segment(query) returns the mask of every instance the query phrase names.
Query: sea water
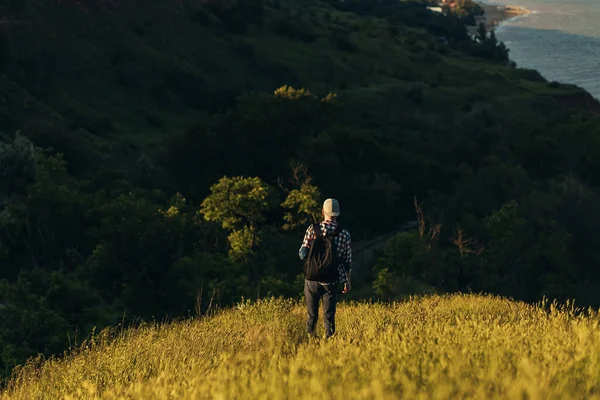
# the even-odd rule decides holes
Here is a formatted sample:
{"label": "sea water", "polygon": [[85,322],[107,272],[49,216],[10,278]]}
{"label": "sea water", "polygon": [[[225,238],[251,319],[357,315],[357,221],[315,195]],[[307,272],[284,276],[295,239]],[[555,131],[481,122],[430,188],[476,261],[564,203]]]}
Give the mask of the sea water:
{"label": "sea water", "polygon": [[504,42],[510,50],[509,56],[519,67],[537,69],[547,80],[575,84],[585,89],[600,100],[600,0],[480,0],[485,3],[504,5],[519,6],[529,9],[533,13],[516,17],[501,24],[496,30],[497,38]]}

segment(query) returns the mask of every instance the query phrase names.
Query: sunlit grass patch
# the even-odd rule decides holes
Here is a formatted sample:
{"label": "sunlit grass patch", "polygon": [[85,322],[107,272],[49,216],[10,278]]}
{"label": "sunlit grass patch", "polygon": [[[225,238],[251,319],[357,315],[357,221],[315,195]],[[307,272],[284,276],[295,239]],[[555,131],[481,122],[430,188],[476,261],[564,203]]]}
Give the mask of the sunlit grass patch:
{"label": "sunlit grass patch", "polygon": [[309,341],[304,333],[304,310],[302,305],[290,300],[263,300],[256,303],[246,303],[206,319],[140,327],[111,336],[102,333],[72,356],[50,360],[38,366],[31,364],[18,371],[2,399],[65,398],[79,399],[99,397],[109,399],[123,398],[144,399],[188,398],[359,398],[363,399],[428,398],[522,398],[537,399],[560,398],[597,398],[600,387],[600,319],[597,312],[579,312],[573,308],[544,304],[534,306],[490,296],[455,295],[425,297],[399,303],[345,303],[338,305],[337,336],[330,340]]}

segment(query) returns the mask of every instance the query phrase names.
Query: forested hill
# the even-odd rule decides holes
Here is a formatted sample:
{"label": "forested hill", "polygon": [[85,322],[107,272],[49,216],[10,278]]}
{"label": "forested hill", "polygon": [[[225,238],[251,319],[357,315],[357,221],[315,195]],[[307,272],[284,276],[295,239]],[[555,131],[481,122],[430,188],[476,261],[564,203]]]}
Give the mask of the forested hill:
{"label": "forested hill", "polygon": [[305,226],[319,215],[320,202],[329,196],[339,198],[343,214],[341,222],[356,241],[386,232],[415,216],[414,197],[422,225],[418,233],[403,233],[391,240],[378,265],[357,283],[355,293],[386,298],[431,291],[487,291],[530,301],[543,297],[574,298],[583,305],[600,305],[599,245],[600,105],[582,89],[547,81],[535,71],[519,69],[509,61],[507,49],[484,31],[471,39],[465,27],[481,10],[469,0],[447,17],[427,10],[425,2],[333,0],[181,0],[71,1],[19,0],[0,4],[0,246],[0,366],[5,372],[35,353],[55,354],[97,327],[145,319],[186,316],[264,295],[296,296],[301,291],[297,253]]}

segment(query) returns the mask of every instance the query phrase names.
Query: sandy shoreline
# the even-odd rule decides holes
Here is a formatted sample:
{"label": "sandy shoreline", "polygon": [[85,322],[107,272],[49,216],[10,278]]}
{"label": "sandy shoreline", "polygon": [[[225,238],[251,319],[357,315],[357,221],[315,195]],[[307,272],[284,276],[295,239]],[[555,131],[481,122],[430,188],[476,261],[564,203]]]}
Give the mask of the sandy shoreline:
{"label": "sandy shoreline", "polygon": [[476,26],[478,26],[480,22],[483,22],[488,30],[494,29],[503,22],[505,21],[521,15],[529,14],[532,12],[522,7],[514,6],[505,6],[486,3],[478,3],[484,9],[484,15],[477,18],[477,22]]}

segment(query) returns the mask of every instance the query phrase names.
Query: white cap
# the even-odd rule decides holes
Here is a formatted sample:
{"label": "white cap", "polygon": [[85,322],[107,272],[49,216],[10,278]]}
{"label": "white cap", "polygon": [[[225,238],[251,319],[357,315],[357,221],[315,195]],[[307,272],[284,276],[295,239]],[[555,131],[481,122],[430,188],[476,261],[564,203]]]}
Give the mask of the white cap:
{"label": "white cap", "polygon": [[323,210],[325,217],[335,216],[339,216],[340,214],[340,210],[339,203],[336,199],[328,198],[323,204]]}

